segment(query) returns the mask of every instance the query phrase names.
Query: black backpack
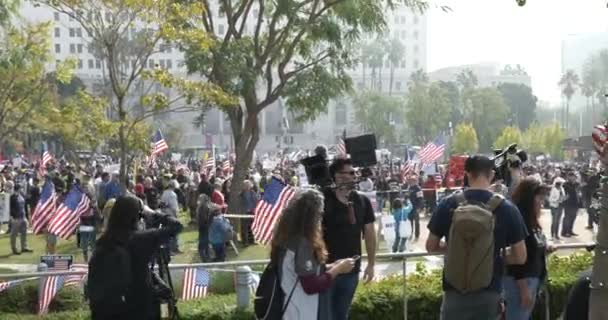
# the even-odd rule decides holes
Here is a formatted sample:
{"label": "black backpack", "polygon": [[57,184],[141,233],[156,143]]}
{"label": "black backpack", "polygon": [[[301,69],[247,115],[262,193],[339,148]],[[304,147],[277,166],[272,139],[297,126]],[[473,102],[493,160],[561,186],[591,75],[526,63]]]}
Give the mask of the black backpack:
{"label": "black backpack", "polygon": [[128,309],[126,298],[131,282],[132,276],[130,255],[126,248],[121,245],[113,243],[101,243],[99,241],[89,263],[89,269],[86,289],[87,289],[86,295],[88,298],[91,311],[91,315],[93,319],[102,319],[119,318],[125,315]]}
{"label": "black backpack", "polygon": [[285,294],[281,287],[281,282],[279,272],[279,268],[280,262],[277,266],[271,262],[266,267],[261,276],[256,292],[254,300],[254,309],[257,320],[281,320],[288,306],[299,280],[296,281],[285,302]]}

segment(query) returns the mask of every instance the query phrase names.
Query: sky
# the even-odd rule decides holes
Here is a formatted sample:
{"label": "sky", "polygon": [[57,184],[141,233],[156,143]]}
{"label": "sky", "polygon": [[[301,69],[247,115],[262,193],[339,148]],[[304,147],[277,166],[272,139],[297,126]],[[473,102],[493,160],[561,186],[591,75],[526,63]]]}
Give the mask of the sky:
{"label": "sky", "polygon": [[427,25],[428,57],[427,66],[429,71],[450,66],[475,63],[485,61],[493,61],[503,64],[521,64],[531,77],[534,94],[541,100],[560,103],[560,91],[557,83],[561,75],[561,40],[569,34],[608,32],[608,15],[607,0],[527,0],[525,7],[519,7],[515,0],[430,0],[432,4],[449,6],[453,11],[446,13],[438,9],[432,9],[429,13]]}

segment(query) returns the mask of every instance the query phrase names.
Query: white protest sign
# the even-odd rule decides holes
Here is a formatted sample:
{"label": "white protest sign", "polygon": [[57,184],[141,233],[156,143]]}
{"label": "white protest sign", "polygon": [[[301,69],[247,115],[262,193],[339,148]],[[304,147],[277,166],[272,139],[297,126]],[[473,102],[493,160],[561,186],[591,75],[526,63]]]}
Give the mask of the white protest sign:
{"label": "white protest sign", "polygon": [[0,193],[0,222],[8,222],[10,219],[10,194],[8,193]]}
{"label": "white protest sign", "polygon": [[297,174],[300,182],[300,186],[304,187],[309,185],[308,182],[304,166],[303,165],[299,165],[297,169]]}
{"label": "white protest sign", "polygon": [[391,215],[383,215],[380,220],[382,225],[382,232],[384,240],[385,241],[388,248],[392,248],[392,246],[395,240],[395,221],[393,216]]}
{"label": "white protest sign", "polygon": [[182,154],[180,153],[171,153],[171,161],[177,162],[181,160],[182,156]]}

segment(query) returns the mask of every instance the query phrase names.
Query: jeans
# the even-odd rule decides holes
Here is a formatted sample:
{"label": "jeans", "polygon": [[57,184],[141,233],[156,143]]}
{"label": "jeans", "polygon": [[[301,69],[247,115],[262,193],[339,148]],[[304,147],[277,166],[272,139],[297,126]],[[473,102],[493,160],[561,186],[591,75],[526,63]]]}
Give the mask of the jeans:
{"label": "jeans", "polygon": [[338,275],[334,281],[334,283],[329,292],[333,310],[333,320],[344,320],[348,319],[348,314],[354,295],[357,286],[359,281],[359,273],[352,273],[350,274],[346,274]]}
{"label": "jeans", "polygon": [[206,262],[210,260],[209,250],[208,229],[208,225],[199,226],[199,228],[198,251],[200,259],[202,262]]}
{"label": "jeans", "polygon": [[559,235],[559,227],[561,219],[561,217],[563,213],[563,208],[561,207],[557,207],[559,208],[551,208],[552,219],[551,228],[551,237],[555,237]]}
{"label": "jeans", "polygon": [[500,314],[499,310],[500,306],[501,295],[497,292],[487,290],[468,294],[464,294],[454,291],[448,291],[444,292],[440,315],[440,320],[494,320],[499,318]]}
{"label": "jeans", "polygon": [[573,228],[575,221],[577,215],[578,209],[577,207],[565,207],[564,210],[565,211],[563,220],[562,231],[561,235],[568,234],[572,234],[573,232]]}
{"label": "jeans", "polygon": [[218,244],[212,244],[215,254],[214,262],[221,262],[225,261],[226,246],[225,243],[222,243]]}
{"label": "jeans", "polygon": [[407,238],[401,238],[399,232],[399,224],[402,223],[407,223],[407,221],[397,221],[395,224],[395,239],[392,248],[392,252],[394,253],[398,252],[402,252],[406,250],[406,244]]}
{"label": "jeans", "polygon": [[420,235],[420,223],[419,214],[418,210],[414,209],[413,210],[410,216],[411,216],[410,221],[412,225],[412,229],[413,233],[415,239],[418,239]]}
{"label": "jeans", "polygon": [[16,245],[16,241],[17,235],[21,235],[20,236],[21,251],[28,249],[27,242],[27,230],[28,224],[25,218],[19,219],[11,219],[10,224],[11,227],[10,232],[10,240],[11,248],[13,252],[18,252]]}
{"label": "jeans", "polygon": [[380,212],[384,212],[385,200],[384,196],[377,196],[377,207],[378,205],[377,211]]}
{"label": "jeans", "polygon": [[[524,308],[521,304],[520,294],[520,290],[517,284],[517,280],[512,277],[506,276],[503,281],[506,306],[506,320],[529,320],[533,310]],[[534,304],[535,303],[539,285],[539,278],[525,278],[530,293]]]}

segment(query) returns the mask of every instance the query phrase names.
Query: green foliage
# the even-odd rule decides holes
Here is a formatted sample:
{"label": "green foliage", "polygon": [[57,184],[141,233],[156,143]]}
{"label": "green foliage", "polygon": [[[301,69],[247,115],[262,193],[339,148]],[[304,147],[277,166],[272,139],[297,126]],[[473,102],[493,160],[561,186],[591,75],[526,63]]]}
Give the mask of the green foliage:
{"label": "green foliage", "polygon": [[403,116],[403,101],[399,98],[393,97],[374,91],[367,91],[355,96],[353,102],[355,109],[355,118],[358,124],[367,132],[373,132],[381,143],[395,143],[397,139],[397,135],[395,131],[395,126],[390,122]]}
{"label": "green foliage", "polygon": [[406,111],[406,120],[413,139],[417,144],[422,144],[432,140],[443,130],[447,127],[450,115],[450,109],[449,102],[446,96],[446,92],[436,83],[428,84],[424,82],[424,79],[417,78],[413,78],[411,87],[407,98]]}
{"label": "green foliage", "polygon": [[[37,294],[34,283],[11,289],[0,294],[0,310],[5,313],[0,315],[0,319],[45,319],[58,320],[89,319],[85,303],[81,303],[81,293],[71,289],[62,289],[51,305],[51,314],[41,317],[32,314],[36,308]],[[395,320],[403,318],[403,277],[396,275],[367,285],[359,284],[350,313],[350,319],[372,319]],[[442,296],[441,270],[427,271],[422,264],[418,264],[415,273],[409,275],[406,284],[408,299],[408,315],[413,319],[438,319]],[[547,285],[550,295],[551,319],[555,319],[562,313],[570,288],[581,272],[591,267],[592,255],[585,252],[564,257],[552,256],[548,258],[548,269],[549,279]],[[243,320],[254,319],[252,309],[238,310],[234,307],[236,299],[234,294],[213,294],[204,299],[178,302],[181,318],[185,320],[204,319],[222,320],[226,319]],[[541,320],[538,314],[531,319]]]}
{"label": "green foliage", "polygon": [[560,127],[558,123],[554,123],[546,127],[543,135],[544,139],[544,144],[548,153],[555,159],[559,160],[563,159],[563,141],[566,137],[566,132]]}
{"label": "green foliage", "polygon": [[500,92],[494,88],[467,89],[463,95],[463,114],[465,121],[472,123],[476,130],[479,140],[479,147],[482,152],[490,151],[492,145],[495,140],[506,123],[508,107],[505,104]]}
{"label": "green foliage", "polygon": [[477,152],[479,147],[478,142],[477,135],[474,127],[469,124],[462,123],[456,126],[454,136],[452,140],[451,153],[462,154],[473,154]]}
{"label": "green foliage", "polygon": [[547,147],[545,143],[545,132],[548,126],[542,126],[537,123],[532,123],[528,128],[522,135],[522,143],[524,148],[530,153],[535,154],[544,153],[548,153]]}
{"label": "green foliage", "polygon": [[522,136],[521,131],[516,127],[510,126],[504,128],[500,135],[496,140],[492,146],[496,149],[502,149],[513,143],[520,144],[522,143]]}
{"label": "green foliage", "polygon": [[512,123],[516,125],[522,130],[526,130],[535,119],[536,118],[535,113],[537,100],[537,97],[533,95],[531,88],[522,84],[502,83],[497,88],[501,93],[506,104],[509,107],[511,116]]}

